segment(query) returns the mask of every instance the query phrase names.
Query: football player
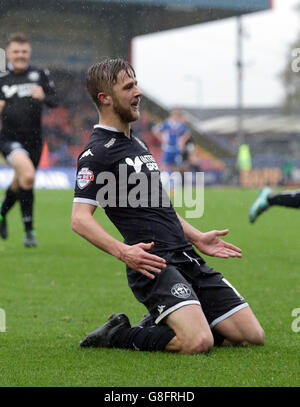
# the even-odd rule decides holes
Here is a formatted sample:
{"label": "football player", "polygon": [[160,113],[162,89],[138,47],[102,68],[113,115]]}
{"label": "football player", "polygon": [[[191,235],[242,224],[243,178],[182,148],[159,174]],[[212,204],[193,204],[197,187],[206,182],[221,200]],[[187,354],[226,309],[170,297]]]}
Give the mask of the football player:
{"label": "football player", "polygon": [[[95,126],[86,148],[79,156],[72,216],[72,229],[98,248],[114,256],[126,264],[128,283],[136,298],[145,305],[150,314],[141,324],[132,327],[126,314],[114,314],[103,326],[91,333],[81,342],[81,346],[113,347],[149,351],[165,351],[185,353],[206,353],[216,344],[262,345],[264,341],[264,332],[248,304],[223,275],[207,265],[203,258],[195,251],[194,247],[204,254],[224,258],[241,257],[241,249],[221,239],[229,230],[201,232],[175,213],[170,201],[166,201],[160,178],[160,172],[147,146],[134,136],[129,124],[139,118],[139,107],[142,93],[138,87],[134,70],[128,62],[118,58],[105,60],[90,67],[87,77],[87,88],[99,112],[99,122]],[[106,214],[126,240],[122,243],[106,232],[93,215],[100,203]]]}
{"label": "football player", "polygon": [[0,75],[0,110],[2,122],[2,127],[0,135],[0,151],[14,170],[14,176],[12,182],[6,191],[0,210],[0,236],[4,239],[8,238],[7,213],[19,199],[25,231],[24,243],[26,247],[32,247],[37,245],[33,222],[34,186],[35,173],[39,163],[42,149],[41,121],[42,109],[44,104],[50,107],[56,107],[58,103],[53,82],[49,78],[49,71],[30,66],[31,46],[25,35],[20,33],[11,35],[7,43],[6,54],[8,61],[8,70]]}

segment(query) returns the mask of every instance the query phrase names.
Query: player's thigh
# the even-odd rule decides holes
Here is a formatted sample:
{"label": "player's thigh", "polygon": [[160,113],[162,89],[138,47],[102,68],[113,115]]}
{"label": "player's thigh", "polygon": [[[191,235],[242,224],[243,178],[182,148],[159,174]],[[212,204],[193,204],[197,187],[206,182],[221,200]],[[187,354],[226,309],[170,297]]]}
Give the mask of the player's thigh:
{"label": "player's thigh", "polygon": [[214,329],[219,333],[225,337],[228,341],[234,344],[255,345],[263,345],[265,340],[265,336],[264,331],[256,317],[249,306],[244,308],[227,318],[217,324]]}
{"label": "player's thigh", "polygon": [[173,329],[182,347],[183,351],[187,351],[189,353],[208,352],[213,345],[213,337],[209,325],[200,305],[186,305],[173,312],[166,317],[164,321],[167,325]]}
{"label": "player's thigh", "polygon": [[35,169],[32,161],[29,155],[24,151],[19,150],[21,151],[16,151],[11,155],[10,162],[16,173],[16,175],[19,180],[26,177],[34,177],[35,171]]}
{"label": "player's thigh", "polygon": [[192,304],[194,305],[187,305],[173,312],[166,317],[164,321],[167,324],[173,329],[178,337],[187,336],[193,337],[194,336],[206,332],[206,333],[210,331],[210,328],[203,312],[200,305]]}

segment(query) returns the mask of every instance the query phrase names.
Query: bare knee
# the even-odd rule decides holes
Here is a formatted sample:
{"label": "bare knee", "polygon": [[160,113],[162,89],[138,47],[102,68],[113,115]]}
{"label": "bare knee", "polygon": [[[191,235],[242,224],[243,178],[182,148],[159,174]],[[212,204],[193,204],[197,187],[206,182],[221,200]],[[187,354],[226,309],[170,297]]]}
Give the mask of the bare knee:
{"label": "bare knee", "polygon": [[192,304],[180,308],[172,313],[167,317],[166,322],[174,331],[176,335],[177,348],[172,349],[178,352],[188,354],[203,353],[208,353],[213,346],[213,337],[210,328],[201,308],[198,304]]}
{"label": "bare knee", "polygon": [[254,331],[254,330],[245,335],[240,335],[240,337],[233,339],[232,343],[237,345],[248,346],[260,346],[264,345],[265,341],[265,334],[263,328],[259,328]]}
{"label": "bare knee", "polygon": [[19,181],[19,185],[24,189],[28,189],[32,188],[34,183],[35,175],[34,171],[25,171],[20,177]]}
{"label": "bare knee", "polygon": [[208,353],[211,349],[213,347],[213,343],[214,343],[212,335],[208,334],[204,335],[200,335],[195,338],[192,340],[188,338],[184,338],[181,342],[181,348],[180,353],[194,354],[199,353]]}
{"label": "bare knee", "polygon": [[242,345],[246,346],[253,345],[264,345],[265,341],[265,334],[260,324],[253,313],[249,307],[242,309],[230,317],[222,321],[216,326],[217,331],[226,338],[224,344],[231,345]]}
{"label": "bare knee", "polygon": [[254,332],[252,332],[252,333],[246,341],[248,342],[248,345],[259,345],[261,346],[265,344],[265,333],[263,329],[261,327]]}

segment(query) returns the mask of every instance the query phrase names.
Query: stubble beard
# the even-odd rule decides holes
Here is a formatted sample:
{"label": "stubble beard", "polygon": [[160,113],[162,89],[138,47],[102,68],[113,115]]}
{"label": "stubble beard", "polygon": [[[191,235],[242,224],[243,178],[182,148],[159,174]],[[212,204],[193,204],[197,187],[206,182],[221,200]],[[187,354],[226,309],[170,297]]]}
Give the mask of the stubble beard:
{"label": "stubble beard", "polygon": [[138,111],[134,114],[128,107],[127,109],[120,105],[118,101],[113,97],[113,109],[115,113],[119,116],[120,120],[124,123],[130,123],[138,120],[139,118],[139,111]]}

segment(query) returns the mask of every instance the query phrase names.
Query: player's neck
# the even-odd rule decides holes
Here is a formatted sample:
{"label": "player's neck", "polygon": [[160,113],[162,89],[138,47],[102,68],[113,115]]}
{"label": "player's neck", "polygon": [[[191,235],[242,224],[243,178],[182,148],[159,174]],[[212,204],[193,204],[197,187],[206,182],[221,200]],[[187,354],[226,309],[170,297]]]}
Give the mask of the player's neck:
{"label": "player's neck", "polygon": [[115,128],[118,132],[122,132],[124,133],[126,137],[130,138],[131,134],[130,130],[131,128],[129,123],[122,122],[119,118],[114,116],[110,116],[108,117],[102,114],[99,120],[99,125]]}
{"label": "player's neck", "polygon": [[17,74],[21,74],[27,71],[29,65],[24,66],[26,67],[19,68],[15,66],[12,65],[12,70],[15,74],[19,75]]}

